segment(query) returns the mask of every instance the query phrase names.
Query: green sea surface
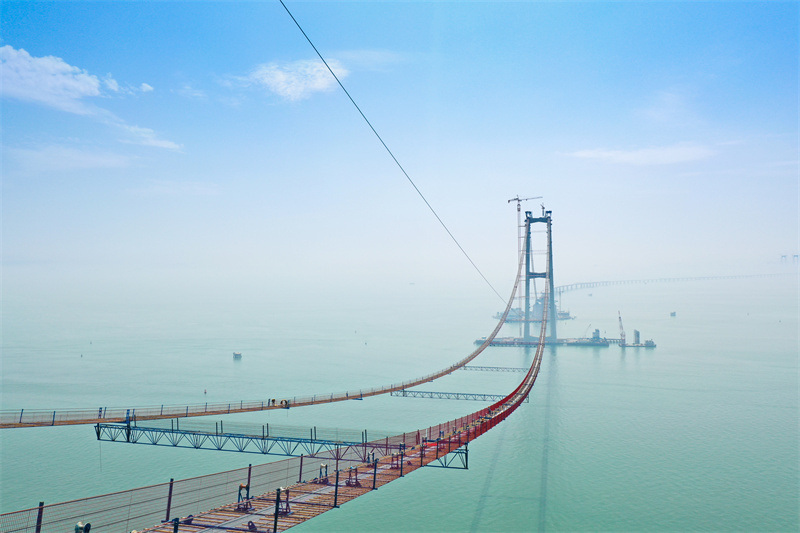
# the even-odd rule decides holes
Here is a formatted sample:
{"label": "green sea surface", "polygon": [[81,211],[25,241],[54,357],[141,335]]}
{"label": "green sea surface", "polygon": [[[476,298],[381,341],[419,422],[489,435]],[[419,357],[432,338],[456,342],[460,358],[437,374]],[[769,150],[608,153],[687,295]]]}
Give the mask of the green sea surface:
{"label": "green sea surface", "polygon": [[[658,345],[655,349],[548,347],[531,399],[491,432],[469,444],[469,470],[425,468],[295,528],[299,531],[795,531],[800,529],[798,455],[798,288],[796,275],[778,277],[608,286],[566,293],[561,304],[577,318],[558,322],[559,337],[582,337],[596,328],[606,337],[619,337],[618,311],[630,341],[636,328]],[[140,295],[126,299],[10,299],[3,302],[2,409],[134,406],[247,400],[342,391],[388,384],[443,368],[472,351],[474,340],[491,332],[501,302],[492,296],[476,300],[457,291],[439,294],[428,286],[395,287],[379,298],[364,295],[316,296],[313,307],[291,298],[174,301]],[[98,442],[90,425],[0,430],[0,508],[6,512],[127,489],[280,459],[256,455]],[[423,427],[476,411],[485,403],[381,396],[361,401],[228,417],[232,421],[402,432]],[[460,371],[424,386],[420,390],[502,394],[514,389],[522,374]],[[528,366],[534,354],[527,348],[492,347],[472,363],[487,366]],[[502,335],[518,334],[518,326],[506,325]],[[233,361],[232,351],[243,352],[241,361]]]}

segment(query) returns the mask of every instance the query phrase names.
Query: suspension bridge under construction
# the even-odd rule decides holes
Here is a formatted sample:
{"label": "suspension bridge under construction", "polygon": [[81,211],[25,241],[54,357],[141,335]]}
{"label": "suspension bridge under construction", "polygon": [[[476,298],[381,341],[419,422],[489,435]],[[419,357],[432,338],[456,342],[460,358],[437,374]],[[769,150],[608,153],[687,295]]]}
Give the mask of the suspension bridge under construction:
{"label": "suspension bridge under construction", "polygon": [[[526,211],[524,248],[520,254],[515,284],[503,314],[488,339],[460,361],[434,373],[385,386],[334,393],[224,403],[117,408],[104,407],[68,410],[20,410],[0,412],[0,429],[79,424],[94,424],[96,440],[269,455],[283,455],[289,458],[246,468],[62,503],[50,504],[0,515],[0,530],[4,533],[35,533],[74,530],[178,532],[222,531],[280,532],[401,478],[422,467],[468,468],[468,444],[510,416],[527,399],[539,372],[546,337],[555,338],[555,306],[552,273],[552,240],[551,211],[543,211],[539,218]],[[504,396],[458,393],[458,399],[495,400],[491,405],[443,423],[395,435],[327,435],[309,427],[307,435],[283,428],[226,426],[222,420],[211,427],[205,418],[193,423],[186,419],[274,409],[290,409],[333,402],[360,400],[382,394],[436,398],[454,397],[444,393],[409,390],[418,385],[432,381],[460,369],[526,373],[514,390]],[[518,291],[523,284],[527,313],[536,297],[530,286],[535,278],[544,278],[543,302],[547,302],[539,326],[535,355],[529,368],[467,366],[490,345],[505,322]],[[534,272],[530,227],[538,222],[547,225],[547,270]],[[530,337],[530,321],[525,326],[525,335]]]}

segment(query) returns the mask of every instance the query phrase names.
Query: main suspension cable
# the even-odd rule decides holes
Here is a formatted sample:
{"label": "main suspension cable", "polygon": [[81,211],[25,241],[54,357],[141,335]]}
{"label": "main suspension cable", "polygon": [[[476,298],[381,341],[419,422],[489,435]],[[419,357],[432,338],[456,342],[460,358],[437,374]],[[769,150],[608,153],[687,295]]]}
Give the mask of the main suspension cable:
{"label": "main suspension cable", "polygon": [[503,301],[505,301],[498,291],[494,287],[478,267],[450,230],[417,186],[377,131],[337,76],[286,5],[283,0],[279,1],[305,38],[351,102],[397,166],[417,193],[468,261],[496,295]]}

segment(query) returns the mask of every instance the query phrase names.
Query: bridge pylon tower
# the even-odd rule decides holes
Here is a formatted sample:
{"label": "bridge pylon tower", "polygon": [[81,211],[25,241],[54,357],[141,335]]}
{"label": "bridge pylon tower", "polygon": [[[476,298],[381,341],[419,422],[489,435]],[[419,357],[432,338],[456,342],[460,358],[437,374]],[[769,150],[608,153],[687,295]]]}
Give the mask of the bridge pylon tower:
{"label": "bridge pylon tower", "polygon": [[[531,282],[538,278],[542,278],[546,280],[549,286],[548,301],[541,304],[548,306],[547,335],[547,341],[553,343],[557,341],[556,325],[557,319],[557,313],[555,301],[555,295],[553,269],[552,231],[552,211],[546,210],[542,205],[542,217],[534,217],[531,211],[526,211],[525,230],[525,283],[524,324],[524,336],[526,340],[531,338],[530,326],[532,318],[531,293]],[[533,253],[531,245],[532,224],[546,224],[547,250],[547,261],[546,272],[534,272]],[[537,297],[534,284],[533,300],[535,304]],[[550,275],[548,280],[548,271]]]}

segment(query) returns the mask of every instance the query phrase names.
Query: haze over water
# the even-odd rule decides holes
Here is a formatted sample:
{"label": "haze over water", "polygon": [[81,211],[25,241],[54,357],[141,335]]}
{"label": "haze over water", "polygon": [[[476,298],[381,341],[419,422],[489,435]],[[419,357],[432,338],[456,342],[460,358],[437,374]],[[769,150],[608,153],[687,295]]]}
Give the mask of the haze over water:
{"label": "haze over water", "polygon": [[[426,469],[298,527],[298,531],[532,531],[616,530],[635,531],[795,531],[798,526],[798,313],[796,280],[786,277],[602,287],[565,294],[564,305],[578,318],[558,324],[560,336],[580,336],[597,327],[607,337],[618,337],[617,310],[621,311],[629,338],[636,328],[659,345],[655,349],[557,348],[547,353],[530,401],[497,428],[470,444],[469,471]],[[141,308],[109,313],[107,308],[32,307],[30,302],[13,302],[5,307],[2,408],[120,405],[218,401],[326,392],[386,384],[445,366],[472,350],[472,340],[489,332],[496,305],[449,293],[422,303],[412,288],[393,295],[389,308],[366,301],[328,300],[311,312],[298,302],[278,308],[248,303],[225,310],[188,308],[176,303],[152,300]],[[261,456],[96,442],[91,426],[2,431],[2,512],[84,497],[269,461]],[[399,431],[422,427],[476,410],[479,402],[380,397],[364,401],[235,417],[259,423]],[[521,378],[516,373],[458,372],[419,389],[458,392],[505,393]],[[527,366],[533,357],[523,349],[495,347],[482,354],[474,365]],[[232,361],[232,350],[243,351],[242,361]]]}
{"label": "haze over water", "polygon": [[[487,335],[510,289],[518,258],[514,196],[544,198],[523,202],[522,210],[553,209],[555,285],[585,281],[784,272],[786,277],[606,287],[565,294],[563,305],[579,318],[559,325],[559,336],[617,335],[620,310],[630,339],[636,328],[659,345],[653,350],[557,348],[547,353],[531,399],[500,426],[472,444],[469,471],[426,469],[300,527],[312,531],[798,530],[798,283],[793,257],[798,250],[800,3],[785,2],[284,2],[406,170],[400,171],[279,2],[41,2],[2,0],[0,58],[2,213],[2,343],[0,408],[15,409],[157,405],[281,398],[390,384],[444,368],[472,351],[474,339]],[[263,457],[96,442],[90,426],[0,431],[0,509],[9,511],[240,467]],[[232,421],[393,431],[422,427],[474,411],[484,403],[381,397],[363,401],[234,417]],[[517,385],[519,374],[459,371],[424,388],[505,394]],[[490,348],[473,364],[526,367],[533,356],[521,348]],[[405,178],[409,176],[482,272],[480,277]]]}

